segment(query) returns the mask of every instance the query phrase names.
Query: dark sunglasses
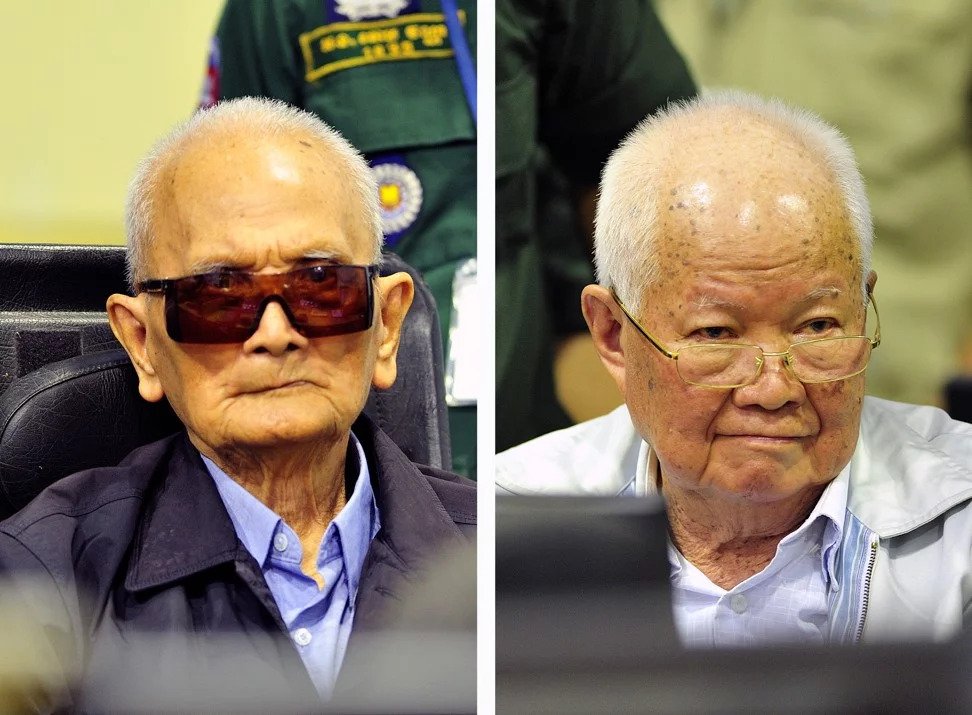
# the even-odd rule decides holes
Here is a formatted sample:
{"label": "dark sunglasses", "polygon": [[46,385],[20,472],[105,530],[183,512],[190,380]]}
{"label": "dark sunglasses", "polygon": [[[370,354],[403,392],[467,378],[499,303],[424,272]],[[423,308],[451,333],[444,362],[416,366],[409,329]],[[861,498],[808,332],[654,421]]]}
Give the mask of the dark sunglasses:
{"label": "dark sunglasses", "polygon": [[136,285],[136,293],[160,293],[164,295],[167,334],[173,341],[184,343],[242,343],[254,334],[267,304],[275,299],[281,305],[295,330],[305,337],[312,338],[341,335],[367,330],[372,322],[374,295],[373,281],[378,272],[377,265],[366,266],[325,264],[301,268],[278,274],[257,274],[235,270],[221,270],[179,278],[142,281]]}

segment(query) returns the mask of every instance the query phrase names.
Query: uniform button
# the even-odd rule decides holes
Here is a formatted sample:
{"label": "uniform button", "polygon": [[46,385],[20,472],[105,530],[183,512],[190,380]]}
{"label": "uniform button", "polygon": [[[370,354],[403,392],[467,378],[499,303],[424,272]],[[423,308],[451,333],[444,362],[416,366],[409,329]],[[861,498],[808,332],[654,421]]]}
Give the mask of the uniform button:
{"label": "uniform button", "polygon": [[305,628],[300,628],[293,633],[294,641],[300,646],[306,646],[311,642],[312,638],[310,631]]}
{"label": "uniform button", "polygon": [[744,613],[748,607],[748,600],[743,594],[734,594],[730,600],[730,607],[735,613],[740,614]]}
{"label": "uniform button", "polygon": [[287,549],[288,543],[288,538],[286,534],[281,532],[276,534],[273,541],[273,545],[275,550],[279,552],[283,552]]}

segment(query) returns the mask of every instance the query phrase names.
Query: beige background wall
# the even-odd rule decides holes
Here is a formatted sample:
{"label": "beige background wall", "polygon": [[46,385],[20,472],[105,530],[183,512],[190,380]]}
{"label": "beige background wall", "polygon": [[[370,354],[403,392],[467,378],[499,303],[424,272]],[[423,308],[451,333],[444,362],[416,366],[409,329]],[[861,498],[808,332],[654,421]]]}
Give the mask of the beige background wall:
{"label": "beige background wall", "polygon": [[161,133],[194,110],[206,67],[209,41],[223,0],[3,0],[3,38],[0,42],[0,65],[3,69],[3,107],[0,113],[0,243],[25,242],[123,244],[122,211],[127,182],[137,161]]}

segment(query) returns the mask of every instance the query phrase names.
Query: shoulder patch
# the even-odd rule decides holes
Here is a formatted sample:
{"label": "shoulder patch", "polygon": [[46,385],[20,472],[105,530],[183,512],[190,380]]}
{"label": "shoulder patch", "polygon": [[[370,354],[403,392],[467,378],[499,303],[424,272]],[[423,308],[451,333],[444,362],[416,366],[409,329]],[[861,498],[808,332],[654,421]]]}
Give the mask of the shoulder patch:
{"label": "shoulder patch", "polygon": [[404,233],[415,221],[421,209],[423,201],[423,190],[419,177],[405,162],[403,158],[396,156],[387,156],[373,161],[372,168],[378,187],[382,230],[385,236],[386,245],[390,247],[395,245]]}

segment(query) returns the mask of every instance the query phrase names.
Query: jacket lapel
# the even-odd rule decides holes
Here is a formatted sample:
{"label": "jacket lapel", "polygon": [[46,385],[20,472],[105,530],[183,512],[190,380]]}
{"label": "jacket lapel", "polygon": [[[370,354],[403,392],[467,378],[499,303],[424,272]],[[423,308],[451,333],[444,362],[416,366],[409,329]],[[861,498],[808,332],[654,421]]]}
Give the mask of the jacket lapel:
{"label": "jacket lapel", "polygon": [[355,604],[355,617],[352,642],[355,632],[373,630],[386,625],[393,614],[389,613],[400,598],[403,585],[422,576],[426,568],[428,559],[450,543],[463,543],[467,540],[442,505],[427,479],[390,439],[376,428],[366,416],[362,415],[353,427],[368,459],[382,527],[372,542],[366,557]]}

